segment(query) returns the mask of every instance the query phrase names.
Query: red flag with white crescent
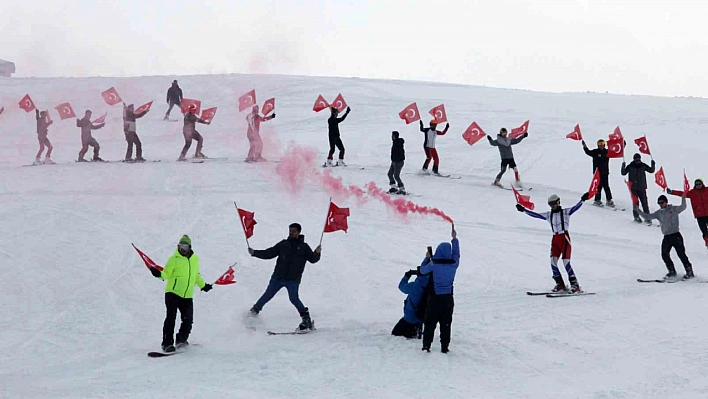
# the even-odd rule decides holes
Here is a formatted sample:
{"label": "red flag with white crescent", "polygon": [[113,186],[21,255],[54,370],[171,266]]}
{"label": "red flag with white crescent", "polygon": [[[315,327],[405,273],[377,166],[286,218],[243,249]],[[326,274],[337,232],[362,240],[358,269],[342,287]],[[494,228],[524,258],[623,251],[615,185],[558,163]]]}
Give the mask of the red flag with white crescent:
{"label": "red flag with white crescent", "polygon": [[624,140],[622,133],[619,126],[617,126],[614,130],[613,135],[612,133],[609,137],[610,140],[615,139],[619,139]]}
{"label": "red flag with white crescent", "polygon": [[655,183],[660,187],[665,190],[666,190],[668,186],[666,181],[665,174],[663,167],[660,167],[658,171],[656,172],[655,177]]}
{"label": "red flag with white crescent", "polygon": [[247,239],[252,237],[254,233],[254,228],[257,223],[254,218],[254,212],[250,212],[240,208],[237,208],[238,214],[241,221],[244,232]]}
{"label": "red flag with white crescent", "polygon": [[93,121],[92,122],[93,125],[99,125],[105,123],[105,120],[107,116],[107,113],[105,113],[100,117],[98,118]]}
{"label": "red flag with white crescent", "polygon": [[263,105],[261,109],[262,114],[265,116],[274,111],[275,105],[275,98],[271,98],[267,100],[266,100]]}
{"label": "red flag with white crescent", "polygon": [[348,229],[348,223],[347,219],[350,215],[349,208],[341,208],[336,205],[332,202],[330,202],[330,206],[328,212],[327,220],[324,228],[324,232],[327,233],[343,230],[346,233]]}
{"label": "red flag with white crescent", "polygon": [[205,122],[210,123],[215,116],[215,115],[217,111],[217,107],[212,107],[202,111],[201,116],[200,118],[205,121]]}
{"label": "red flag with white crescent", "polygon": [[646,136],[645,136],[635,139],[634,141],[637,145],[639,148],[639,152],[649,155],[651,155]]}
{"label": "red flag with white crescent", "polygon": [[570,133],[566,135],[566,138],[574,140],[579,141],[583,140],[579,124],[576,124],[575,128],[574,128],[573,132]]}
{"label": "red flag with white crescent", "polygon": [[29,94],[26,94],[19,102],[19,108],[20,108],[27,112],[30,112],[36,109],[36,107]]}
{"label": "red flag with white crescent", "polygon": [[589,189],[588,192],[588,197],[594,197],[598,192],[600,184],[600,173],[599,169],[596,169]]}
{"label": "red flag with white crescent", "polygon": [[408,124],[412,123],[421,119],[417,105],[414,101],[413,103],[409,105],[400,112],[399,113],[399,117],[405,121],[407,125]]}
{"label": "red flag with white crescent", "polygon": [[146,266],[149,270],[152,266],[158,270],[162,271],[163,267],[157,264],[148,256],[140,250],[133,244],[131,244],[135,250],[136,250]]}
{"label": "red flag with white crescent", "polygon": [[201,111],[201,102],[200,100],[196,100],[184,98],[182,101],[181,106],[181,110],[183,114],[185,114],[191,111],[196,115],[199,115]]}
{"label": "red flag with white crescent", "polygon": [[229,266],[228,270],[224,273],[216,280],[214,284],[217,285],[228,285],[236,283],[235,278],[235,274],[233,268],[233,266],[236,264]]}
{"label": "red flag with white crescent", "polygon": [[447,117],[445,108],[444,104],[441,104],[431,109],[429,112],[433,117],[435,121],[439,124],[444,123],[442,122],[447,122]]}
{"label": "red flag with white crescent", "polygon": [[510,134],[509,135],[510,138],[514,139],[519,137],[527,133],[528,131],[530,120],[526,120],[520,127],[512,129]]}
{"label": "red flag with white crescent", "polygon": [[141,106],[134,110],[134,113],[138,115],[144,113],[148,112],[150,110],[153,103],[153,101],[151,101]]}
{"label": "red flag with white crescent", "polygon": [[331,106],[337,109],[340,113],[347,109],[348,105],[344,99],[341,93],[340,93],[331,104]]}
{"label": "red flag with white crescent", "polygon": [[608,158],[622,158],[624,155],[624,150],[625,146],[624,139],[621,137],[617,138],[616,136],[611,138],[607,141],[608,155],[607,153]]}
{"label": "red flag with white crescent", "polygon": [[472,122],[472,123],[465,131],[462,136],[465,141],[471,146],[483,138],[487,136],[483,130],[476,122]]}
{"label": "red flag with white crescent", "polygon": [[534,210],[535,206],[533,202],[531,202],[530,197],[529,195],[522,195],[512,186],[512,190],[514,194],[516,200],[518,204],[522,205],[525,208],[530,210]]}
{"label": "red flag with white crescent", "polygon": [[112,106],[122,102],[122,100],[117,91],[114,87],[112,87],[101,93],[101,94],[105,102],[110,106]]}
{"label": "red flag with white crescent", "polygon": [[330,105],[322,95],[320,94],[317,99],[313,107],[313,111],[318,112],[330,107]]}
{"label": "red flag with white crescent", "polygon": [[248,92],[239,97],[239,112],[241,112],[252,107],[257,104],[256,98],[256,94],[255,90],[252,90]]}
{"label": "red flag with white crescent", "polygon": [[75,118],[76,116],[73,109],[70,104],[71,103],[66,102],[68,103],[63,103],[59,105],[55,108],[59,114],[61,120],[69,119],[71,118]]}

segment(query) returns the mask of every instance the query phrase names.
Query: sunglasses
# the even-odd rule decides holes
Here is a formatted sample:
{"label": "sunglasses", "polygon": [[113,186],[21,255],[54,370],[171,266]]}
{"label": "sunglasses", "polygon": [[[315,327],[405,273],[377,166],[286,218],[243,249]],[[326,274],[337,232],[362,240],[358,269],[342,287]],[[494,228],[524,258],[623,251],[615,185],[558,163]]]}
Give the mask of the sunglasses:
{"label": "sunglasses", "polygon": [[664,205],[668,203],[665,201],[658,201],[658,205]]}
{"label": "sunglasses", "polygon": [[189,244],[185,244],[181,243],[179,245],[178,243],[178,248],[183,251],[187,251],[190,250],[191,246]]}

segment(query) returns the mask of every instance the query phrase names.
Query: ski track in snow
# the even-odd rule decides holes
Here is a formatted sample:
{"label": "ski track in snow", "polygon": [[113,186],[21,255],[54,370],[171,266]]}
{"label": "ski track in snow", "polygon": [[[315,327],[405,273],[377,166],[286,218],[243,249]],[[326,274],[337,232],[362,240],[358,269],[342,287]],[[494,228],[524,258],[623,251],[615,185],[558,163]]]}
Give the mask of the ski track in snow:
{"label": "ski track in snow", "polygon": [[[589,146],[619,125],[628,141],[627,158],[636,150],[632,140],[646,133],[658,165],[665,168],[670,187],[680,187],[684,166],[691,180],[704,172],[706,100],[587,94],[556,94],[415,82],[273,76],[224,75],[179,77],[184,94],[220,108],[212,126],[200,126],[208,155],[229,160],[196,164],[175,162],[183,143],[180,124],[160,121],[164,106],[156,103],[150,117],[137,121],[145,157],[163,162],[129,165],[114,162],[100,165],[74,163],[80,136],[72,120],[55,122],[49,129],[57,165],[26,167],[36,151],[35,118],[12,105],[27,92],[43,110],[69,100],[79,115],[86,108],[108,113],[106,128],[94,132],[104,159],[120,160],[125,150],[120,107],[106,107],[99,93],[111,86],[135,103],[163,96],[171,78],[0,79],[0,103],[7,109],[0,117],[0,218],[4,230],[0,276],[5,283],[5,302],[0,313],[0,398],[172,398],[176,397],[303,398],[535,398],[562,397],[597,399],[706,398],[708,356],[701,348],[706,324],[700,304],[708,298],[708,285],[689,282],[674,284],[636,284],[636,278],[659,278],[666,272],[660,257],[661,230],[633,225],[629,196],[619,173],[620,160],[611,161],[611,184],[616,202],[628,212],[606,212],[587,204],[572,217],[573,264],[582,287],[598,295],[550,300],[524,293],[550,289],[549,225],[516,212],[512,192],[489,186],[499,168],[498,150],[482,140],[470,148],[459,136],[473,120],[494,136],[501,126],[514,127],[530,118],[530,136],[512,149],[536,209],[544,212],[548,195],[557,193],[566,207],[576,202],[592,180],[591,160],[577,143],[564,138],[578,122]],[[406,162],[402,176],[407,189],[420,196],[406,200],[443,211],[455,220],[461,242],[462,261],[457,275],[451,353],[442,355],[437,336],[430,354],[420,352],[421,341],[392,338],[389,333],[402,314],[403,295],[396,288],[404,272],[419,265],[427,247],[449,239],[449,224],[434,216],[399,216],[378,200],[359,203],[352,197],[337,205],[351,207],[350,232],[324,235],[322,261],[306,268],[300,292],[319,330],[304,336],[266,336],[266,331],[292,331],[300,320],[283,290],[254,321],[243,317],[265,288],[275,263],[249,257],[233,204],[255,212],[257,224],[251,246],[264,249],[286,236],[288,223],[301,222],[308,242],[316,246],[330,194],[316,177],[307,181],[298,197],[287,193],[275,171],[278,162],[246,164],[245,114],[239,114],[233,94],[255,88],[260,99],[276,96],[278,118],[262,125],[266,159],[279,161],[289,142],[318,149],[317,171],[327,150],[326,112],[312,113],[312,103],[319,92],[328,98],[342,92],[353,111],[340,127],[350,166],[329,169],[345,186],[364,187],[369,181],[386,188],[391,130],[398,130],[406,141]],[[234,261],[237,284],[195,294],[195,324],[189,341],[200,344],[173,358],[151,359],[144,354],[159,348],[164,311],[163,282],[153,278],[129,244],[133,243],[163,265],[184,233],[191,235],[205,281],[212,282]],[[416,176],[423,162],[422,136],[416,124],[406,126],[396,114],[414,99],[422,111],[445,102],[451,131],[437,140],[442,173],[462,177],[458,180]],[[697,277],[703,277],[707,255],[690,209],[681,216],[681,228]],[[648,175],[650,208],[660,192]],[[502,182],[509,186],[514,172],[507,172]]]}

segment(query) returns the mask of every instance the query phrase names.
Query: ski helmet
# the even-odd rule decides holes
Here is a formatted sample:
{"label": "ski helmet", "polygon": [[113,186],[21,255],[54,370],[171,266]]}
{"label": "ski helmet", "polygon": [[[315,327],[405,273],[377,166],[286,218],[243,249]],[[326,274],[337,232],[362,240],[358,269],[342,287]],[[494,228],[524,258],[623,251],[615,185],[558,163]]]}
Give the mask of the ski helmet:
{"label": "ski helmet", "polygon": [[553,194],[549,197],[548,198],[548,203],[549,205],[558,204],[560,203],[560,198],[558,195],[554,194]]}

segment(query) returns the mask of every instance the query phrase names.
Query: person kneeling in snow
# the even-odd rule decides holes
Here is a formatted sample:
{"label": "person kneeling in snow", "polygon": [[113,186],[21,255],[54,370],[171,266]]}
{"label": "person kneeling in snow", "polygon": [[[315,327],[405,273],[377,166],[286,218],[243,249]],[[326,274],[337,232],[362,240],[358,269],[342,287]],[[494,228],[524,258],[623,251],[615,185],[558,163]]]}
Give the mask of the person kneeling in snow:
{"label": "person kneeling in snow", "polygon": [[[397,336],[402,336],[410,339],[415,338],[421,338],[422,332],[422,326],[425,316],[428,299],[428,295],[426,289],[429,280],[428,276],[419,276],[417,270],[408,270],[401,280],[398,287],[400,291],[408,295],[404,301],[404,315],[392,330],[392,335]],[[414,281],[409,281],[412,275],[418,275]]]}

